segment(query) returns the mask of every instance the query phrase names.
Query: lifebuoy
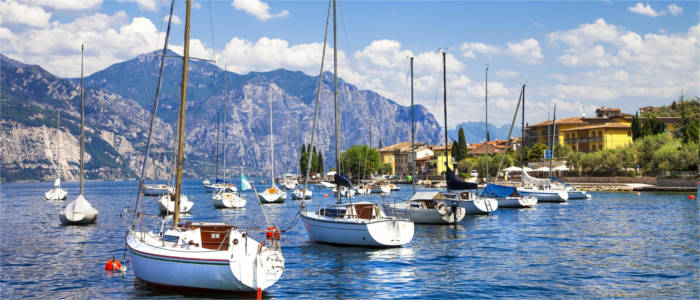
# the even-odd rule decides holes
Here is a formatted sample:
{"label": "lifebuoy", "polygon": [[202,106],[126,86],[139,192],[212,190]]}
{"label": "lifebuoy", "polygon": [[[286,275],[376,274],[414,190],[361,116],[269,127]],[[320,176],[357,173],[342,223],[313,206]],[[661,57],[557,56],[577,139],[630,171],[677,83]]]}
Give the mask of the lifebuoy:
{"label": "lifebuoy", "polygon": [[447,210],[447,205],[444,203],[438,203],[436,206],[436,208],[437,212],[441,215],[445,215],[449,213],[448,208]]}

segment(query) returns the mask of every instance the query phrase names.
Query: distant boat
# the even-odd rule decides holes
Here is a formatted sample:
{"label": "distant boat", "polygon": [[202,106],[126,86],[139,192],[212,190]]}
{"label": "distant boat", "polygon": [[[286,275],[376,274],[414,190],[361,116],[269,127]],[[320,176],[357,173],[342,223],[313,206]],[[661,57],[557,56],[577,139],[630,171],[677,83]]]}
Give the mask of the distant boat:
{"label": "distant boat", "polygon": [[283,177],[283,182],[282,184],[283,188],[287,189],[288,190],[292,190],[296,189],[299,183],[298,184],[297,176],[292,174],[284,174]]}
{"label": "distant boat", "polygon": [[53,188],[45,193],[45,200],[49,200],[53,201],[60,200],[65,200],[67,196],[67,191],[61,188],[61,180],[60,173],[61,175],[60,162],[60,145],[61,147],[60,138],[60,110],[57,115],[57,154],[56,163],[57,177],[54,183]]}
{"label": "distant boat", "polygon": [[[270,112],[270,144],[271,148],[270,152],[271,174],[271,186],[262,192],[258,194],[259,199],[264,203],[268,203],[283,202],[286,198],[286,192],[282,191],[275,183],[274,170],[274,145],[273,141],[272,120],[272,107],[271,90],[271,86],[268,97]],[[284,198],[282,197],[284,193]]]}
{"label": "distant boat", "polygon": [[524,186],[518,188],[518,192],[524,196],[531,196],[537,198],[539,202],[549,202],[562,203],[567,201],[569,197],[568,192],[562,187],[552,184],[551,180],[535,178],[531,176],[524,170],[522,170],[522,178]]}
{"label": "distant boat", "polygon": [[515,187],[493,184],[489,183],[481,192],[481,197],[497,198],[499,208],[527,208],[534,207],[539,200],[535,197],[521,195]]}
{"label": "distant boat", "polygon": [[172,187],[166,184],[144,184],[142,191],[143,194],[147,196],[156,196],[163,195],[169,193],[169,191],[173,189]]}
{"label": "distant boat", "polygon": [[80,128],[81,132],[80,139],[80,190],[79,195],[75,200],[68,203],[64,209],[59,212],[59,220],[64,225],[82,225],[95,223],[98,217],[98,212],[85,198],[83,194],[84,186],[84,102],[83,75],[83,60],[84,46],[81,45],[81,81],[80,88],[81,110],[81,121]]}
{"label": "distant boat", "polygon": [[387,194],[391,193],[391,188],[389,184],[388,183],[380,182],[376,182],[371,185],[371,193],[378,193]]}
{"label": "distant boat", "polygon": [[336,187],[334,186],[336,185],[327,181],[321,181],[319,184],[323,187],[329,189]]}
{"label": "distant boat", "polygon": [[[343,186],[341,186],[340,189],[340,196],[343,197],[352,197],[356,194],[356,190],[354,189]],[[337,193],[337,188],[333,187],[332,190],[333,194]]]}
{"label": "distant boat", "polygon": [[568,199],[591,199],[591,195],[589,194],[585,191],[579,190],[564,182],[552,176],[550,178],[552,181],[564,186],[564,188],[567,192],[568,196]]}
{"label": "distant boat", "polygon": [[311,199],[312,197],[312,191],[304,188],[302,187],[295,189],[292,194],[292,199],[297,200],[304,200]]}
{"label": "distant boat", "polygon": [[[142,216],[140,196],[137,200],[130,225],[125,244],[131,255],[131,262],[136,278],[153,286],[165,287],[169,290],[184,289],[206,291],[244,292],[256,292],[261,295],[262,291],[278,281],[284,270],[284,258],[281,251],[280,231],[274,227],[269,227],[265,241],[258,242],[250,237],[247,231],[239,230],[237,226],[224,223],[200,222],[192,222],[180,223],[180,213],[182,178],[182,164],[183,158],[189,51],[189,33],[191,0],[187,0],[185,15],[185,37],[183,51],[183,67],[179,105],[180,113],[178,131],[178,154],[176,160],[178,164],[175,183],[175,206],[172,226],[167,230],[151,231],[145,229],[148,224]],[[165,41],[164,53],[167,48],[167,43],[174,4],[173,0]],[[151,133],[155,116],[154,109],[149,129]],[[150,148],[151,136],[149,132],[146,149]],[[165,60],[165,55],[160,59]]]}
{"label": "distant boat", "polygon": [[[348,203],[341,203],[341,195],[343,186],[349,190],[352,185],[350,179],[342,175],[339,162],[340,152],[340,127],[338,98],[337,61],[334,59],[334,90],[335,122],[335,150],[336,164],[335,169],[339,171],[334,174],[334,183],[339,190],[336,194],[336,205],[319,206],[318,210],[312,210],[305,206],[300,206],[299,214],[309,235],[310,240],[323,243],[358,246],[391,247],[401,246],[411,241],[414,234],[414,223],[408,219],[392,216],[387,216],[379,205],[370,202]],[[323,63],[325,57],[326,41],[324,37],[321,71],[319,78],[319,86],[322,79]],[[333,21],[334,31],[337,25],[336,18],[336,1],[332,0],[333,6]],[[334,33],[334,53],[337,54],[337,39]],[[320,86],[316,101],[317,105],[320,99]],[[312,130],[312,141],[315,134]]]}

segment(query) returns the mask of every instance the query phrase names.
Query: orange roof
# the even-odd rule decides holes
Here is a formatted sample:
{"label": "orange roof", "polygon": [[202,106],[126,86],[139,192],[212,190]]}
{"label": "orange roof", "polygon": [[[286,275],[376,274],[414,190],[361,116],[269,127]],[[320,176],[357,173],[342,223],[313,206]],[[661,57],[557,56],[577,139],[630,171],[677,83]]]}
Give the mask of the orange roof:
{"label": "orange roof", "polygon": [[[439,151],[441,150],[445,150],[446,147],[443,145],[439,145],[441,146],[432,146],[432,150],[434,151],[438,150]],[[450,143],[448,150],[450,150],[452,145]]]}
{"label": "orange roof", "polygon": [[596,110],[596,112],[601,111],[620,112],[621,112],[621,109],[619,108],[609,108],[601,107]]}
{"label": "orange roof", "polygon": [[[488,150],[491,155],[495,152],[503,152],[506,147],[503,145],[493,144],[489,143],[488,146]],[[484,144],[480,144],[478,147],[469,151],[468,152],[469,155],[474,155],[485,154],[486,152],[486,148],[487,148]]]}
{"label": "orange roof", "polygon": [[571,131],[585,130],[602,128],[609,129],[627,129],[631,128],[631,124],[619,123],[603,123],[605,124],[600,124],[588,126],[577,127],[569,129],[563,130],[561,130],[562,132]]}
{"label": "orange roof", "polygon": [[412,142],[401,142],[396,144],[382,148],[377,151],[382,152],[393,152],[397,150],[399,150],[406,147],[410,147],[411,143]]}
{"label": "orange roof", "polygon": [[[566,124],[586,124],[582,117],[567,117],[569,118],[565,118],[557,120],[556,123],[557,125]],[[532,127],[535,127],[548,126],[552,124],[552,120],[547,120],[549,121],[544,121],[539,123],[527,126],[528,128]]]}

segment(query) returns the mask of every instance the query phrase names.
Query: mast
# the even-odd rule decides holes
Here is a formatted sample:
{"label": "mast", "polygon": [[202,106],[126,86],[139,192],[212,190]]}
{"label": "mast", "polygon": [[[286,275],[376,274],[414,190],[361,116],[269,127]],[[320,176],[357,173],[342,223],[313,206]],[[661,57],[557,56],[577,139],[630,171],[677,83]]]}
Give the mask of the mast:
{"label": "mast", "polygon": [[272,119],[272,105],[271,92],[272,88],[270,85],[270,90],[268,94],[270,113],[270,140],[271,150],[270,154],[271,162],[271,186],[275,186],[274,177],[274,146],[273,142]]}
{"label": "mast", "polygon": [[415,143],[414,139],[415,133],[414,107],[414,90],[413,81],[414,77],[413,68],[414,57],[410,57],[411,86],[411,138],[412,160],[411,179],[412,191],[415,195],[415,182],[416,166]]}
{"label": "mast", "polygon": [[521,95],[522,93],[522,108],[521,129],[521,183],[525,184],[524,183],[524,174],[525,160],[524,156],[525,138],[525,124],[524,120],[525,116],[525,83],[524,85],[523,83]]}
{"label": "mast", "polygon": [[485,71],[486,80],[485,81],[485,128],[486,138],[485,136],[486,143],[485,141],[486,147],[485,155],[486,165],[486,171],[484,177],[485,181],[488,182],[489,172],[489,167],[488,163],[489,153],[488,147],[489,145],[488,143],[490,139],[488,129],[488,66],[487,64]]}
{"label": "mast", "polygon": [[227,173],[226,164],[226,160],[227,132],[227,128],[226,123],[227,118],[226,103],[228,98],[227,81],[227,66],[225,66],[225,75],[224,73],[225,85],[224,97],[223,112],[224,116],[223,121],[223,134],[224,138],[223,147],[223,173],[224,183],[226,183]]}
{"label": "mast", "polygon": [[61,146],[60,139],[60,132],[61,134],[60,127],[60,111],[58,111],[57,122],[57,131],[58,129],[57,136],[58,145],[57,150],[57,169],[58,177],[60,180],[61,176],[60,155],[60,150]]}
{"label": "mast", "polygon": [[[337,70],[337,24],[336,13],[337,7],[336,0],[333,0],[333,27],[334,49],[333,48],[334,56],[334,95],[335,117],[335,155],[336,171],[336,175],[340,176],[340,163],[339,159],[340,151],[340,142],[339,138],[340,130],[340,115],[338,103],[338,93]],[[339,204],[341,203],[341,191],[340,186],[336,186],[337,191],[336,194],[336,203]],[[349,196],[349,190],[348,193]]]}
{"label": "mast", "polygon": [[84,94],[83,79],[83,75],[84,45],[81,45],[81,71],[80,92],[81,114],[81,125],[80,148],[80,195],[83,195],[84,183]]}
{"label": "mast", "polygon": [[220,112],[217,112],[217,121],[216,130],[215,151],[216,158],[215,175],[215,183],[219,178],[219,151],[218,153],[219,143],[220,139],[219,138],[220,115]]}
{"label": "mast", "polygon": [[555,104],[552,123],[551,144],[551,148],[549,166],[549,176],[551,179],[552,175],[552,162],[554,154],[555,137],[556,129],[556,102]]}
{"label": "mast", "polygon": [[449,165],[448,146],[447,122],[447,107],[446,100],[447,102],[446,81],[446,52],[442,51],[443,57],[443,88],[444,94],[443,92],[444,100],[444,116],[445,126],[444,130],[445,140],[445,159],[446,157],[445,165],[446,173],[445,171],[446,180],[447,182],[447,169]]}
{"label": "mast", "polygon": [[182,170],[182,166],[184,142],[185,108],[186,109],[187,78],[189,55],[189,44],[190,22],[191,0],[186,0],[186,15],[184,35],[183,65],[181,85],[181,95],[179,116],[178,141],[177,166],[176,175],[175,202],[173,227],[177,227],[180,219],[180,200],[181,192]]}

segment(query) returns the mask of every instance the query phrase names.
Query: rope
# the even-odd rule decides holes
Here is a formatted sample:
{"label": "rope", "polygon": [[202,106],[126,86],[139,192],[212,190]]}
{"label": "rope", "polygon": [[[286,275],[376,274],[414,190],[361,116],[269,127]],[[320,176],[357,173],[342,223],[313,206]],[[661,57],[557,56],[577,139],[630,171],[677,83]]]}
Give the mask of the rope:
{"label": "rope", "polygon": [[[513,119],[510,127],[508,136],[507,141],[506,150],[510,145],[510,140],[515,121],[516,121],[521,101],[523,96],[523,92],[522,89],[518,99],[518,104],[517,104]],[[505,150],[502,154],[498,169],[498,171],[496,177],[498,180],[498,174],[501,174],[500,173],[506,152]],[[521,139],[521,148],[522,146],[522,137]]]}
{"label": "rope", "polygon": [[[260,205],[260,207],[266,222],[269,228],[271,225],[271,224],[265,210],[261,200],[256,189],[255,184],[251,184],[252,187],[254,191],[256,199],[257,199]],[[247,174],[247,169],[246,167],[245,160],[241,159],[243,165],[243,169]]]}

